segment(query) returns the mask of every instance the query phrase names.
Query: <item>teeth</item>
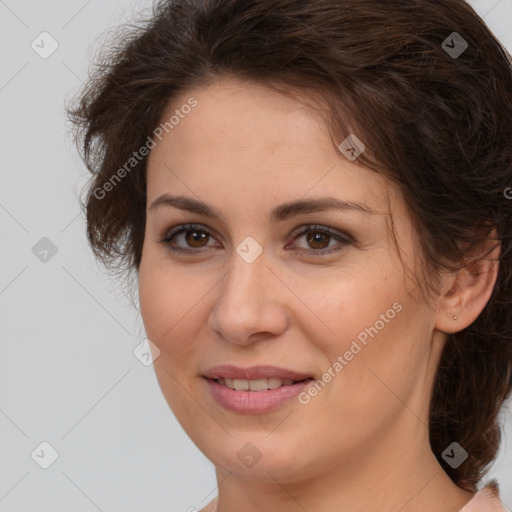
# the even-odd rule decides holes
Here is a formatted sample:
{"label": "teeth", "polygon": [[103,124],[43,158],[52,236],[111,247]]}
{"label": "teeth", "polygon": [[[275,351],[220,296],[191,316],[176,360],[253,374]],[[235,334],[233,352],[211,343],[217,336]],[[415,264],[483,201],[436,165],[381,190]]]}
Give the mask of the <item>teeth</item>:
{"label": "teeth", "polygon": [[263,391],[269,389],[275,389],[280,387],[283,385],[291,385],[295,382],[290,379],[281,379],[277,378],[261,379],[250,380],[240,379],[219,378],[217,383],[224,385],[229,388],[239,391]]}
{"label": "teeth", "polygon": [[260,379],[258,380],[244,381],[247,382],[251,391],[263,391],[267,389],[268,389],[268,379]]}
{"label": "teeth", "polygon": [[277,378],[269,378],[267,383],[268,389],[275,389],[281,386],[283,382],[282,381],[281,379]]}
{"label": "teeth", "polygon": [[236,390],[240,391],[245,390],[249,390],[249,386],[250,382],[246,380],[237,379],[233,379],[232,384],[233,382],[233,388]]}

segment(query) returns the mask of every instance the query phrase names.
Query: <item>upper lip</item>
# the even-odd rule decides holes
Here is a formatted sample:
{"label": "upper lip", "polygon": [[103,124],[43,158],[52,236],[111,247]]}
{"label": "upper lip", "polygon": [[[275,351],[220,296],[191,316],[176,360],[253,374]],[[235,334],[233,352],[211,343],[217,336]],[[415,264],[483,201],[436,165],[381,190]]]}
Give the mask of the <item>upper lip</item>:
{"label": "upper lip", "polygon": [[312,376],[307,374],[301,373],[288,369],[275,366],[265,365],[246,367],[240,367],[230,364],[226,364],[213,367],[204,373],[205,378],[214,379],[225,378],[247,380],[254,380],[268,378],[290,379],[296,381],[312,378]]}

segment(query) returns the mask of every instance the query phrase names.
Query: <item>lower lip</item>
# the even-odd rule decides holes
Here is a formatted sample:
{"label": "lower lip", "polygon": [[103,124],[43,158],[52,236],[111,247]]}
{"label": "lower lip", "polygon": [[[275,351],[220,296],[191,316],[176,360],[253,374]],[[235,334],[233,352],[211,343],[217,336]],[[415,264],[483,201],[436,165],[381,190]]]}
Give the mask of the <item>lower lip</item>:
{"label": "lower lip", "polygon": [[300,394],[303,389],[311,383],[313,379],[299,382],[274,389],[262,391],[239,391],[231,389],[210,379],[205,379],[214,398],[218,404],[231,411],[239,413],[250,414],[256,414],[265,413],[275,409]]}

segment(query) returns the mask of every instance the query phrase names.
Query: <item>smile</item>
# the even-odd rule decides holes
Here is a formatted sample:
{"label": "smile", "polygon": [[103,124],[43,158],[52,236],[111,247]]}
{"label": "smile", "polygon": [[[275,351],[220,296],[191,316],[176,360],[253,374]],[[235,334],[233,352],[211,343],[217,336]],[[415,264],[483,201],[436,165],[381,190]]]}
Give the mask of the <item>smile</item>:
{"label": "smile", "polygon": [[310,378],[299,381],[288,379],[273,378],[252,380],[223,378],[215,379],[205,378],[210,393],[217,404],[227,410],[241,414],[261,414],[273,411],[283,406],[301,393],[306,386],[315,379]]}

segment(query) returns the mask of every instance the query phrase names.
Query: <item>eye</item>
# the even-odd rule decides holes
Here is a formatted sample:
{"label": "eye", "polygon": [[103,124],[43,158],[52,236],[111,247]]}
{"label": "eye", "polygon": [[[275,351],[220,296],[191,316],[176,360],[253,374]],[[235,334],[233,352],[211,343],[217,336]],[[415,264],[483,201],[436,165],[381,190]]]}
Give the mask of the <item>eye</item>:
{"label": "eye", "polygon": [[[312,248],[310,249],[299,248],[299,252],[315,255],[321,255],[330,253],[341,250],[345,246],[353,243],[354,239],[349,235],[345,233],[334,231],[326,227],[314,225],[315,226],[308,226],[293,235],[293,241],[305,236],[306,244]],[[208,244],[212,235],[208,229],[201,227],[201,225],[191,224],[176,227],[167,232],[165,236],[157,241],[175,252],[191,253],[196,252],[200,249],[211,247]],[[180,239],[185,243],[186,247],[175,245]],[[329,243],[334,240],[339,242],[333,246],[329,247]]]}
{"label": "eye", "polygon": [[[345,233],[334,231],[326,227],[314,225],[306,227],[294,235],[294,240],[305,236],[306,244],[313,248],[312,250],[304,249],[300,249],[299,252],[307,253],[311,253],[314,255],[322,255],[327,254],[341,250],[344,246],[354,243],[354,239],[349,235]],[[339,242],[329,248],[329,242],[334,240]]]}
{"label": "eye", "polygon": [[[212,236],[210,232],[199,225],[190,224],[188,225],[178,226],[166,233],[165,237],[159,240],[164,246],[168,246],[172,251],[181,252],[198,252],[194,250],[206,247],[210,237]],[[188,246],[188,248],[178,247],[172,243],[179,239],[181,236],[183,240]]]}

